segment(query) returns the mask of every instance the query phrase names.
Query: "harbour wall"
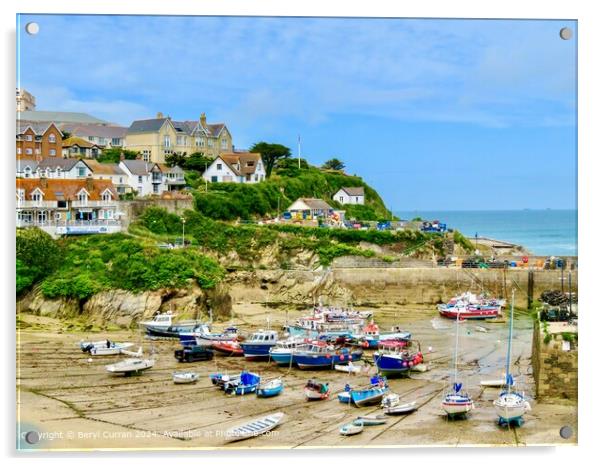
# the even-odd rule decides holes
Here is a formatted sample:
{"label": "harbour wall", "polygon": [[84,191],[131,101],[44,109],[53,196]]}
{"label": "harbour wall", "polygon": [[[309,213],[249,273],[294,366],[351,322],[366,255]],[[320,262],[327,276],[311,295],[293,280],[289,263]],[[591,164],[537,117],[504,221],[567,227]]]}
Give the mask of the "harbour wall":
{"label": "harbour wall", "polygon": [[537,398],[542,400],[551,399],[565,399],[577,401],[578,396],[578,341],[575,333],[566,332],[575,336],[568,342],[560,331],[547,332],[539,321],[535,323],[533,332],[532,349],[532,364]]}

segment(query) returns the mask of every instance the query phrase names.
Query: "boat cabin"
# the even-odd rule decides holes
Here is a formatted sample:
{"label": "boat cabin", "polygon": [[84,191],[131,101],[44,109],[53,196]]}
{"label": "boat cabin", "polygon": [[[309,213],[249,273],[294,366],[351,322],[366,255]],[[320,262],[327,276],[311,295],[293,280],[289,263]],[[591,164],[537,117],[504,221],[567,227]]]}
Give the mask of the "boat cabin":
{"label": "boat cabin", "polygon": [[278,333],[275,331],[258,331],[260,332],[253,333],[246,343],[252,342],[253,343],[271,343],[273,344],[277,342],[278,338]]}

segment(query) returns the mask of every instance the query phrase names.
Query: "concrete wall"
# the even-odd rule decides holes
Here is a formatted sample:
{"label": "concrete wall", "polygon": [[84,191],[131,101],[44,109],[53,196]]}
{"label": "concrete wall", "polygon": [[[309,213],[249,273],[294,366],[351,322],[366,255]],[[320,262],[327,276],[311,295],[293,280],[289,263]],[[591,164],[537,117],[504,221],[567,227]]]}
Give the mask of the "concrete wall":
{"label": "concrete wall", "polygon": [[552,338],[547,345],[544,341],[545,334],[538,321],[534,327],[532,354],[532,362],[533,372],[536,388],[536,396],[540,399],[555,399],[560,398],[564,399],[577,400],[578,396],[578,345],[577,341],[571,343],[569,351],[563,351],[563,339],[561,334],[552,334]]}
{"label": "concrete wall", "polygon": [[182,214],[186,210],[192,210],[194,207],[194,201],[192,197],[188,199],[140,199],[129,201],[122,201],[120,207],[126,215],[122,220],[123,229],[126,230],[131,222],[141,215],[146,208],[152,206],[166,209],[170,213]]}

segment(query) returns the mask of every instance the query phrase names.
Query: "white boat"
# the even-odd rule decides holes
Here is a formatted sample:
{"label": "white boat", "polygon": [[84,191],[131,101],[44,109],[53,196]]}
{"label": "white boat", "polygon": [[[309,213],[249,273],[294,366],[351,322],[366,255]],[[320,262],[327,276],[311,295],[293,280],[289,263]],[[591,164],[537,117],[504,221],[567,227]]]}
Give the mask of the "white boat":
{"label": "white boat", "polygon": [[191,332],[201,324],[201,322],[195,320],[175,321],[176,314],[174,314],[170,311],[164,313],[155,315],[152,320],[139,322],[139,326],[143,328],[146,333],[150,336],[158,337],[177,338],[181,332]]}
{"label": "white boat", "polygon": [[92,342],[80,341],[80,348],[83,352],[87,352],[91,355],[100,356],[116,355],[129,348],[135,344],[131,343],[117,343],[107,339],[99,341]]}
{"label": "white boat", "polygon": [[398,394],[394,393],[389,393],[385,395],[384,395],[382,400],[381,403],[381,407],[385,408],[386,407],[391,407],[399,405],[400,397]]}
{"label": "white boat", "polygon": [[350,362],[349,364],[341,365],[338,364],[334,365],[334,370],[350,374],[357,374],[361,372],[362,368],[362,366],[356,365],[354,365]]}
{"label": "white boat", "polygon": [[401,415],[411,413],[417,409],[417,402],[413,400],[413,402],[384,407],[384,413],[388,415]]}
{"label": "white boat", "polygon": [[367,415],[363,416],[358,416],[353,422],[353,424],[365,426],[372,426],[385,424],[388,420],[386,416],[382,415]]}
{"label": "white boat", "polygon": [[344,436],[349,436],[358,434],[362,432],[364,427],[363,423],[359,422],[357,424],[354,420],[354,422],[349,423],[342,426],[339,430],[340,434]]}
{"label": "white boat", "polygon": [[151,359],[131,358],[112,364],[105,366],[105,368],[108,372],[112,373],[128,375],[132,374],[139,373],[150,368],[154,365],[155,361]]}
{"label": "white boat", "polygon": [[501,387],[506,384],[505,378],[501,377],[503,378],[495,379],[481,380],[480,385],[484,387],[492,387],[497,388]]}
{"label": "white boat", "polygon": [[261,418],[256,419],[236,427],[230,429],[225,432],[225,437],[228,442],[237,441],[261,435],[273,429],[282,422],[284,415],[281,411]]}
{"label": "white boat", "polygon": [[514,304],[514,289],[512,295],[512,299],[510,315],[507,356],[506,359],[506,374],[504,382],[505,388],[499,396],[493,403],[498,417],[498,423],[502,425],[506,424],[515,423],[522,426],[523,419],[522,416],[531,409],[530,405],[525,399],[524,394],[513,389],[514,382],[510,370],[510,366],[512,347],[513,324]]}
{"label": "white boat", "polygon": [[197,382],[199,380],[199,376],[197,373],[190,371],[184,371],[180,372],[174,372],[172,375],[174,384],[188,384]]}
{"label": "white boat", "polygon": [[472,399],[466,392],[462,392],[462,383],[458,382],[457,371],[458,343],[459,339],[459,313],[456,316],[456,333],[454,355],[454,362],[453,381],[451,390],[446,393],[442,401],[441,406],[448,416],[450,418],[460,415],[464,415],[469,412],[475,407]]}

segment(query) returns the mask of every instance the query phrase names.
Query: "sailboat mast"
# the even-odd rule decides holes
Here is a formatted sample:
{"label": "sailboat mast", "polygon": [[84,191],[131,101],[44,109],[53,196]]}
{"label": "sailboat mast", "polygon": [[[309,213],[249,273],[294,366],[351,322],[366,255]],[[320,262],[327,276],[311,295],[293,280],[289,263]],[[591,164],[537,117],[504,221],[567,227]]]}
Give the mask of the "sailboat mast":
{"label": "sailboat mast", "polygon": [[512,293],[512,297],[510,315],[509,331],[508,342],[508,348],[506,362],[506,384],[508,387],[508,391],[510,388],[510,369],[511,349],[512,343],[513,325],[514,303],[515,295],[515,291],[513,288]]}
{"label": "sailboat mast", "polygon": [[453,381],[454,385],[456,384],[457,380],[457,357],[458,353],[459,331],[459,317],[460,313],[458,311],[456,318],[456,338],[455,342],[454,359],[454,376]]}

